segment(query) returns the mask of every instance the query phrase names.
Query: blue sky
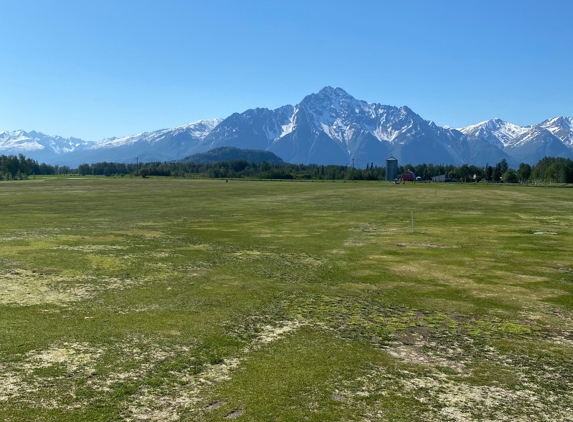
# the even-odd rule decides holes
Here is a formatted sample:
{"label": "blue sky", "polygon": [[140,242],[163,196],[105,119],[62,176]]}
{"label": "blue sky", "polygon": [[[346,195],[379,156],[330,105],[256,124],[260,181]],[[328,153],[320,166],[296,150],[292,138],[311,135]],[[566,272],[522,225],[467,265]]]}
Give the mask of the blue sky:
{"label": "blue sky", "polygon": [[443,0],[350,1],[166,0],[0,0],[0,131],[21,129],[93,140],[170,127],[204,118],[223,117],[255,107],[275,108],[285,104],[296,104],[305,96],[328,85],[341,87],[358,99],[398,106],[407,105],[424,118],[442,125],[463,126],[496,117],[521,125],[532,124],[560,115],[573,116],[573,1]]}

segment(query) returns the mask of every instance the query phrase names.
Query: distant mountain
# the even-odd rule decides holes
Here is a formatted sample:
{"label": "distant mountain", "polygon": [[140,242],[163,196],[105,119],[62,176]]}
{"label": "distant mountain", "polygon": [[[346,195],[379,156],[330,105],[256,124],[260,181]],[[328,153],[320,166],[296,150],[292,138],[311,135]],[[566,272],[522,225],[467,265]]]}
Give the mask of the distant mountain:
{"label": "distant mountain", "polygon": [[513,161],[534,164],[545,156],[557,156],[573,158],[573,135],[572,124],[573,118],[559,117],[547,120],[537,125],[527,126],[519,126],[497,118],[459,129],[473,142],[484,140],[498,148],[510,156]]}
{"label": "distant mountain", "polygon": [[538,125],[538,126],[548,130],[555,136],[561,140],[567,147],[573,149],[573,118],[561,116],[551,119],[546,120]]}
{"label": "distant mountain", "polygon": [[573,157],[573,117],[556,117],[532,126],[519,126],[497,118],[462,128],[441,127],[424,119],[406,106],[397,107],[358,100],[340,88],[326,87],[316,93],[306,96],[297,105],[286,105],[276,109],[257,108],[234,114],[224,119],[202,120],[178,127],[118,138],[110,138],[95,142],[88,142],[73,138],[54,137],[35,132],[28,133],[21,131],[0,133],[0,154],[24,154],[28,157],[54,164],[74,165],[105,161],[126,162],[167,161],[180,159],[221,147],[270,151],[287,162],[365,166],[370,163],[385,165],[386,158],[394,156],[403,164],[433,163],[438,164],[494,164],[505,158],[513,168],[521,162],[533,164],[545,156]]}
{"label": "distant mountain", "polygon": [[512,144],[516,138],[526,133],[528,129],[511,123],[506,122],[498,118],[493,119],[459,129],[463,133],[472,139],[482,139],[502,150],[507,146]]}
{"label": "distant mountain", "polygon": [[483,165],[487,162],[497,162],[509,156],[497,148],[493,148],[484,140],[479,139],[469,143],[467,137],[457,130],[438,126],[422,118],[407,107],[397,107],[369,103],[356,99],[340,88],[326,87],[316,94],[307,95],[296,107],[288,105],[274,110],[257,108],[234,114],[224,120],[196,147],[197,151],[225,145],[253,147],[272,151],[288,162],[299,163],[334,164],[349,165],[354,158],[356,166],[363,167],[372,162],[378,165],[385,165],[385,159],[392,155],[401,162],[414,164],[425,162],[455,164],[470,163]]}
{"label": "distant mountain", "polygon": [[29,132],[18,130],[19,131],[5,132],[0,132],[0,154],[7,155],[14,155],[23,154],[28,158],[32,158],[41,162],[53,163],[57,161],[62,157],[72,152],[82,150],[93,143],[75,138],[65,138],[58,136],[52,136],[33,131]]}
{"label": "distant mountain", "polygon": [[123,163],[132,163],[137,159],[141,162],[158,161],[170,161],[179,159],[188,155],[192,152],[194,147],[204,139],[222,119],[199,120],[182,126],[118,138],[108,138],[89,145],[88,147],[72,152],[60,161],[74,163],[116,162]]}
{"label": "distant mountain", "polygon": [[183,161],[201,163],[219,162],[235,160],[244,160],[256,163],[266,162],[274,164],[280,164],[284,162],[281,158],[269,151],[249,149],[241,149],[234,147],[219,147],[210,150],[204,153],[198,153],[184,158]]}

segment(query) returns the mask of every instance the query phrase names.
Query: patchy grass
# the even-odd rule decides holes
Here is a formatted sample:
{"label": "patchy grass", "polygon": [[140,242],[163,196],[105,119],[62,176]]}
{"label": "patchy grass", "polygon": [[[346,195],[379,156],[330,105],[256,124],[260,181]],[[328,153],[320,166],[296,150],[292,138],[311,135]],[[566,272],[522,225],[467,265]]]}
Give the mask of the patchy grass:
{"label": "patchy grass", "polygon": [[[573,396],[570,389],[573,367],[573,263],[571,258],[573,190],[514,186],[430,185],[393,185],[378,183],[225,182],[175,179],[102,179],[54,180],[1,183],[0,222],[0,419],[8,421],[50,420],[83,421],[275,420],[432,421],[568,421],[573,413]],[[415,212],[417,232],[411,234],[410,211]]]}

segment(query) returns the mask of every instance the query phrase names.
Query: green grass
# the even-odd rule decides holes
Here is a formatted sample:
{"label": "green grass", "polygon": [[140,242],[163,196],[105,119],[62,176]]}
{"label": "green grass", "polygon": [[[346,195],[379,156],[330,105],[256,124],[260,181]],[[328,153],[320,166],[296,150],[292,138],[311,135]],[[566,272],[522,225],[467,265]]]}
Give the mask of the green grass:
{"label": "green grass", "polygon": [[[0,421],[218,420],[275,421],[423,421],[486,420],[567,421],[573,413],[573,394],[570,390],[573,371],[573,189],[565,188],[479,185],[303,182],[277,182],[120,178],[38,178],[30,181],[0,183]],[[410,211],[415,213],[416,233],[411,232]]]}

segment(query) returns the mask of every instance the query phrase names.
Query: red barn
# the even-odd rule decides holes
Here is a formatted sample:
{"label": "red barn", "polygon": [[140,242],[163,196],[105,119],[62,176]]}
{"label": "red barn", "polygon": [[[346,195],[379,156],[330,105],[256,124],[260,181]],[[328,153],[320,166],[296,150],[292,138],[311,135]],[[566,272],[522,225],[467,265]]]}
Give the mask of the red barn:
{"label": "red barn", "polygon": [[409,169],[402,174],[401,179],[403,181],[410,181],[414,182],[416,178],[415,174],[411,171]]}

